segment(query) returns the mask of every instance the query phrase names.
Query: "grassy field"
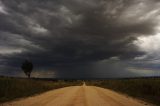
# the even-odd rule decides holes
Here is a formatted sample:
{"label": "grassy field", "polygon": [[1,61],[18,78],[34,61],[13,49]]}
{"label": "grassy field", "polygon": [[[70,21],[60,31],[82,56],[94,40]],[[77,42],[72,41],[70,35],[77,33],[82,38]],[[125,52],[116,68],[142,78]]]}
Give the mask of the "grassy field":
{"label": "grassy field", "polygon": [[94,80],[86,81],[86,84],[89,85],[100,86],[98,87],[108,88],[119,92],[122,93],[129,95],[133,97],[139,98],[143,100],[157,105],[158,106],[160,106],[160,78],[140,78],[136,79],[125,79],[109,80]]}
{"label": "grassy field", "polygon": [[17,98],[30,96],[36,94],[40,93],[53,89],[55,89],[68,86],[77,85],[82,85],[82,83],[83,82],[79,81],[74,80],[76,81],[71,80],[65,81],[61,80],[53,81],[35,80],[36,79],[22,79],[14,78],[0,77],[0,103],[12,100]]}
{"label": "grassy field", "polygon": [[[60,80],[50,81],[31,79],[22,79],[14,78],[0,77],[0,103],[12,100],[18,98],[25,97],[37,94],[53,89],[61,88],[62,87],[78,85],[82,85],[82,81],[78,80]],[[134,97],[139,98],[143,100],[157,105],[158,106],[160,106],[160,78],[139,78],[135,79],[121,79],[103,80],[86,80],[86,85],[99,86],[99,87],[108,88],[128,95]]]}

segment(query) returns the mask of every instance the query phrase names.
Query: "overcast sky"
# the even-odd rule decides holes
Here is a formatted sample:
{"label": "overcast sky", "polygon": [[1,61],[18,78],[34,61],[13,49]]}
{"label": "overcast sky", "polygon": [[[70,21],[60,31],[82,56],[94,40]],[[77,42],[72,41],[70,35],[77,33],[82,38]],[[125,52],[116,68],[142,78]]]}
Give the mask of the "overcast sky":
{"label": "overcast sky", "polygon": [[160,76],[160,0],[0,0],[0,75],[11,76],[25,77],[25,75],[21,69],[21,65],[24,60],[28,59],[33,62],[34,66],[32,77],[57,78],[99,78],[126,77],[149,76]]}

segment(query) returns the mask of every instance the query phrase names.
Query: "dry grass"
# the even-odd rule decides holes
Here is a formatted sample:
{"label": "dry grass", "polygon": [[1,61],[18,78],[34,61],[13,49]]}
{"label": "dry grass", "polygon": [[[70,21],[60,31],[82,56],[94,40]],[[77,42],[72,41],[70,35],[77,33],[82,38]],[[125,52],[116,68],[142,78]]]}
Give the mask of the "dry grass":
{"label": "dry grass", "polygon": [[40,93],[53,89],[55,89],[63,87],[76,85],[80,85],[83,84],[79,81],[65,81],[61,80],[53,81],[34,80],[35,79],[21,79],[13,78],[9,78],[3,77],[5,78],[0,78],[0,101],[1,103],[4,102],[12,100],[16,98],[25,97]]}
{"label": "dry grass", "polygon": [[140,78],[136,79],[125,79],[109,80],[104,80],[86,81],[87,85],[92,85],[101,87],[106,88],[108,88],[122,93],[127,94],[131,96],[139,98],[143,100],[157,105],[160,106],[160,78]]}

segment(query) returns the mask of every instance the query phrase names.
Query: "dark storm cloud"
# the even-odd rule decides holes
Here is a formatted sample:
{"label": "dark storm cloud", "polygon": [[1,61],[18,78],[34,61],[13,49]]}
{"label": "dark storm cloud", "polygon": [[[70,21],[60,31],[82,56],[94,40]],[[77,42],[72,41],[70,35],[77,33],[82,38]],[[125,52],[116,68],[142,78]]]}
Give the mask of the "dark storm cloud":
{"label": "dark storm cloud", "polygon": [[[144,55],[144,52],[137,49],[133,43],[139,36],[148,36],[154,34],[157,26],[156,17],[159,13],[158,9],[159,9],[158,1],[154,0],[150,1],[151,0],[142,1],[144,0],[135,0],[133,1],[127,0],[72,0],[68,1],[64,0],[57,1],[47,0],[16,0],[12,1],[8,0],[1,0],[0,5],[0,50],[1,48],[0,54],[1,62],[3,66],[7,66],[18,67],[25,58],[29,58],[37,67],[45,69],[55,69],[60,71],[56,73],[60,76],[65,76],[66,70],[77,70],[77,76],[81,72],[80,76],[91,76],[92,71],[87,71],[91,69],[91,64],[102,60],[109,59],[116,56],[123,61],[127,60],[131,60],[138,56]],[[70,71],[70,75],[71,77],[73,72],[76,76],[75,72]],[[84,68],[78,68],[80,67],[86,67]],[[114,69],[111,68],[109,71]],[[89,68],[85,68],[88,66]]]}

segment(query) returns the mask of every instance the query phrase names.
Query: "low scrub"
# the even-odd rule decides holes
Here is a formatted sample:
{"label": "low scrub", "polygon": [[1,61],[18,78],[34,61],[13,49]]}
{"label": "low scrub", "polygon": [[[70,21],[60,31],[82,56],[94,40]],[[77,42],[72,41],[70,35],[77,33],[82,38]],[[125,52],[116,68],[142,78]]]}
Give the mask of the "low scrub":
{"label": "low scrub", "polygon": [[3,77],[5,78],[0,78],[0,103],[12,100],[16,98],[25,97],[40,93],[53,89],[55,89],[63,87],[76,85],[80,85],[83,84],[79,81],[65,81],[61,80],[51,81],[38,80],[32,79],[23,79],[13,78],[9,78]]}
{"label": "low scrub", "polygon": [[137,97],[143,100],[157,105],[160,106],[160,78],[141,78],[137,79],[124,79],[110,80],[106,80],[86,81],[87,85],[92,85],[101,87],[106,88],[108,88],[122,93],[127,94],[134,97]]}

